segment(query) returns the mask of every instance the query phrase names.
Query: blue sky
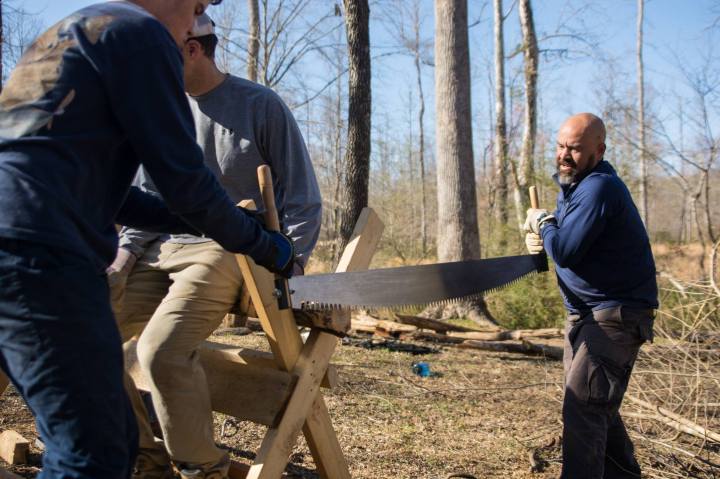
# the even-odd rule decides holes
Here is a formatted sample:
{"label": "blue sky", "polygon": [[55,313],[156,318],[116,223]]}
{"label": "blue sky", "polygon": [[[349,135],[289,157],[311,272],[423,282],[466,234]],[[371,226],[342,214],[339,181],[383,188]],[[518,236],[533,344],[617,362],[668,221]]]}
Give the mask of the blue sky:
{"label": "blue sky", "polygon": [[[538,36],[551,35],[563,22],[578,38],[545,43],[545,47],[569,46],[582,51],[569,61],[543,57],[540,69],[540,121],[551,129],[570,113],[580,111],[598,111],[604,101],[597,93],[598,81],[608,74],[608,66],[598,61],[598,57],[614,59],[612,69],[619,79],[618,88],[632,91],[635,87],[635,58],[636,0],[534,0],[533,5]],[[660,114],[670,107],[662,100],[676,93],[687,95],[679,63],[689,70],[701,64],[713,31],[710,27],[720,12],[717,0],[647,0],[645,10],[645,56],[648,97]],[[414,75],[409,57],[393,56],[373,63],[374,124],[386,122],[402,131],[408,124],[410,98],[415,92]],[[489,124],[488,113],[492,92],[487,70],[493,55],[492,18],[492,2],[469,0],[469,16],[471,21],[479,19],[478,25],[470,29],[471,56],[473,80],[473,112],[476,117],[478,144],[483,142],[483,132]],[[37,15],[46,27],[77,9],[96,2],[85,0],[17,0],[16,4]],[[371,41],[374,54],[391,49],[392,42],[379,5],[372,13]],[[425,66],[423,80],[428,103],[427,129],[433,130],[433,69]],[[519,40],[517,13],[513,10],[506,21],[506,51],[510,51]],[[422,0],[425,15],[424,36],[431,39],[433,31],[433,4],[431,0]],[[509,78],[519,71],[519,57],[509,63],[506,74]],[[311,70],[322,84],[327,77],[322,67]],[[587,40],[598,45],[599,49],[589,54],[582,41]],[[317,5],[325,6],[329,0],[317,0]],[[505,0],[505,9],[514,2]],[[246,2],[239,2],[242,10]]]}

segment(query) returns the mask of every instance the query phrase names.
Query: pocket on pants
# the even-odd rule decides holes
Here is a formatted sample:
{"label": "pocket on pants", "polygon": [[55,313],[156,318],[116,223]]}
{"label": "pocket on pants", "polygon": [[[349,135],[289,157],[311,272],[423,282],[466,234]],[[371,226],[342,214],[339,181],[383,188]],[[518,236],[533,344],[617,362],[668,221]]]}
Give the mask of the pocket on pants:
{"label": "pocket on pants", "polygon": [[589,355],[588,366],[588,372],[587,397],[588,403],[606,406],[618,406],[621,402],[628,384],[631,370],[611,363],[606,359],[598,356]]}

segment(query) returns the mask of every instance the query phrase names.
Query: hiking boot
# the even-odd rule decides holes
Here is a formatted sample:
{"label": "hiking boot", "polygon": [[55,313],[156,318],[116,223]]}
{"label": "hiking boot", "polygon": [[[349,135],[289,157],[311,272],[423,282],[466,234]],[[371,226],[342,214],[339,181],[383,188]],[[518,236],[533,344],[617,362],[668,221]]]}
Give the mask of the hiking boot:
{"label": "hiking boot", "polygon": [[138,454],[132,475],[132,479],[174,479],[175,476],[167,454],[162,450],[162,454],[158,451],[141,449]]}
{"label": "hiking boot", "polygon": [[210,465],[190,465],[186,464],[179,467],[180,475],[180,479],[228,479],[228,474],[230,466],[229,454],[225,454],[221,460],[218,463]]}

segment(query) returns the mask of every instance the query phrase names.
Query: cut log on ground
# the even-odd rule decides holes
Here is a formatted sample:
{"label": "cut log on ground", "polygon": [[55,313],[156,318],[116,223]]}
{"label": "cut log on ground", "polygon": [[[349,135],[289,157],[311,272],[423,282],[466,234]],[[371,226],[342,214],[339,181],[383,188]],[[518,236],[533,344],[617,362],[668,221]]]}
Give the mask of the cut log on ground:
{"label": "cut log on ground", "polygon": [[720,434],[703,427],[698,424],[662,407],[655,405],[631,395],[626,395],[627,400],[631,402],[655,413],[646,415],[646,417],[663,423],[677,430],[702,439],[720,443]]}
{"label": "cut log on ground", "polygon": [[378,320],[375,331],[375,334],[382,337],[392,337],[401,339],[407,337],[419,329],[415,326],[402,324],[392,321],[382,320]]}
{"label": "cut log on ground", "polygon": [[466,340],[461,338],[450,336],[444,334],[433,332],[419,330],[412,334],[412,339],[417,340],[432,342],[437,342],[449,344],[460,344]]}
{"label": "cut log on ground", "polygon": [[394,315],[396,321],[403,324],[415,326],[420,329],[426,329],[438,332],[448,332],[452,331],[459,332],[470,332],[477,331],[477,329],[473,329],[434,319],[416,316],[398,314]]}
{"label": "cut log on ground", "polygon": [[563,338],[563,330],[558,328],[546,328],[544,329],[534,329],[516,330],[492,332],[482,332],[478,331],[457,333],[453,332],[449,333],[449,336],[468,340],[491,341],[523,340],[528,339],[542,339]]}
{"label": "cut log on ground", "polygon": [[365,313],[359,313],[357,314],[353,314],[351,321],[351,330],[357,332],[372,334],[374,333],[378,323],[379,319],[371,316]]}
{"label": "cut log on ground", "polygon": [[13,465],[18,464],[26,464],[29,451],[30,442],[14,430],[7,430],[0,433],[0,457],[6,462]]}
{"label": "cut log on ground", "polygon": [[543,356],[552,359],[561,360],[563,356],[563,347],[532,343],[528,341],[517,342],[505,341],[496,342],[492,341],[487,341],[467,340],[457,345],[457,347],[500,352],[518,353],[539,356]]}

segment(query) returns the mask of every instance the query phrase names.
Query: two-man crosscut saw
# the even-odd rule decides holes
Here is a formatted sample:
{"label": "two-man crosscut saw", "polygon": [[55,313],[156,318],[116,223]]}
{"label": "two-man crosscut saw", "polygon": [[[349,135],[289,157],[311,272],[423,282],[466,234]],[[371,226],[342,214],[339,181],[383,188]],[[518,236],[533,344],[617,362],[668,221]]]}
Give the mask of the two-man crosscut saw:
{"label": "two-man crosscut saw", "polygon": [[543,253],[538,254],[453,262],[352,272],[323,274],[295,277],[290,280],[289,285],[294,308],[326,310],[330,309],[379,308],[405,307],[415,305],[427,305],[457,300],[471,299],[511,283],[528,274],[548,270],[547,256]]}

